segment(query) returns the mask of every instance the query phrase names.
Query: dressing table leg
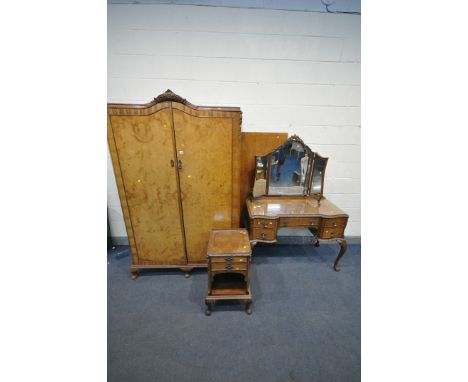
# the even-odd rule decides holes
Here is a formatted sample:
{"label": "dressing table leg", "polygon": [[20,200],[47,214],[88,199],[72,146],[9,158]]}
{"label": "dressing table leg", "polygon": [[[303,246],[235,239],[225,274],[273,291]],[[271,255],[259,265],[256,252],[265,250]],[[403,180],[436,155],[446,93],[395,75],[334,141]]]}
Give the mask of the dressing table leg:
{"label": "dressing table leg", "polygon": [[251,306],[252,302],[253,301],[247,301],[245,304],[245,309],[246,313],[250,315],[252,312]]}
{"label": "dressing table leg", "polygon": [[131,276],[132,280],[135,280],[138,276],[138,270],[136,269],[131,269],[130,272],[131,272]]}
{"label": "dressing table leg", "polygon": [[337,243],[338,242],[340,246],[340,250],[334,263],[334,267],[333,265],[335,271],[338,272],[340,271],[339,265],[339,261],[344,254],[347,248],[347,243],[345,239],[337,239]]}
{"label": "dressing table leg", "polygon": [[316,242],[314,244],[315,247],[319,247],[320,245],[319,240],[320,239],[316,238]]}

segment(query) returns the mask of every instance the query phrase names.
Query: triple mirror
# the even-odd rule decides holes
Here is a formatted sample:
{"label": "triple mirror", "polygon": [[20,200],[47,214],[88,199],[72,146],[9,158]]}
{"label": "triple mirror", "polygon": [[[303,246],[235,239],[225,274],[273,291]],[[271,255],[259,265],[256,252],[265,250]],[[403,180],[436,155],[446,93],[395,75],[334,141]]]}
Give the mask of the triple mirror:
{"label": "triple mirror", "polygon": [[282,145],[278,147],[273,151],[263,156],[256,156],[256,165],[254,185],[252,195],[256,197],[267,195],[310,195],[320,200],[323,194],[323,187],[325,171],[328,159],[321,156],[313,152],[298,136],[294,135]]}

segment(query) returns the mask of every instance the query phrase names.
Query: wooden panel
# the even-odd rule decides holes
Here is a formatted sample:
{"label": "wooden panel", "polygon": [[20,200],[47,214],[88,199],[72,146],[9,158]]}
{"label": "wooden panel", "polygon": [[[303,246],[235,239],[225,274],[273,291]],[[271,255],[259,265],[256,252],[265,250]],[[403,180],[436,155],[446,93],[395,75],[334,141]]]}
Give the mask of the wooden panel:
{"label": "wooden panel", "polygon": [[347,222],[348,218],[339,218],[329,219],[323,218],[321,224],[321,226],[326,227],[345,227]]}
{"label": "wooden panel", "polygon": [[242,116],[241,111],[237,113],[230,113],[233,115],[232,124],[232,181],[233,186],[232,191],[232,222],[231,227],[235,228],[240,227],[242,210],[245,202],[241,197],[241,147],[241,130]]}
{"label": "wooden panel", "polygon": [[247,294],[247,291],[245,287],[244,288],[240,288],[234,289],[233,288],[227,289],[212,289],[212,293],[211,294],[216,296],[217,295],[234,295]]}
{"label": "wooden panel", "polygon": [[339,227],[335,228],[325,228],[320,230],[319,237],[323,239],[342,238],[344,237],[344,227]]}
{"label": "wooden panel", "polygon": [[252,224],[254,228],[255,228],[276,229],[277,225],[277,220],[275,219],[254,219]]}
{"label": "wooden panel", "polygon": [[268,229],[259,229],[255,228],[251,231],[253,231],[252,236],[253,239],[258,239],[265,240],[269,241],[276,240],[276,230]]}
{"label": "wooden panel", "polygon": [[295,218],[283,217],[285,218],[280,218],[280,227],[288,227],[314,226],[318,226],[320,222],[320,218]]}
{"label": "wooden panel", "polygon": [[123,113],[114,116],[109,112],[116,152],[117,164],[114,160],[114,168],[119,167],[122,179],[122,191],[125,195],[130,217],[130,226],[133,232],[138,255],[137,264],[187,264],[186,259],[180,213],[176,167],[171,167],[171,160],[175,160],[170,108],[167,103],[165,108],[159,105],[153,114],[127,115]]}
{"label": "wooden panel", "polygon": [[339,217],[347,218],[348,216],[345,212],[332,203],[327,199],[321,199],[320,204],[312,197],[279,197],[272,196],[256,199],[248,198],[247,205],[250,217],[252,218],[273,217],[307,217],[308,215],[312,217],[322,217],[326,218]]}
{"label": "wooden panel", "polygon": [[211,263],[247,263],[248,261],[248,257],[234,256],[220,257],[216,256],[212,256],[210,259]]}
{"label": "wooden panel", "polygon": [[122,174],[120,168],[115,142],[109,115],[107,117],[107,134],[109,149],[111,155],[115,177],[125,224],[130,247],[131,251],[132,261],[133,265],[138,263],[138,254],[133,229],[131,224],[130,215],[124,188],[123,183]]}
{"label": "wooden panel", "polygon": [[265,155],[288,140],[288,133],[268,133],[242,132],[241,135],[240,182],[240,211],[243,211],[245,206],[245,202],[252,189],[255,171],[255,156]]}
{"label": "wooden panel", "polygon": [[228,258],[236,258],[237,255],[251,255],[251,250],[248,233],[247,229],[236,229],[212,230],[210,234],[208,245],[207,254],[213,257],[216,256],[229,254]]}
{"label": "wooden panel", "polygon": [[229,112],[224,113],[220,112],[212,116],[208,110],[202,114],[194,112],[174,104],[173,111],[173,118],[176,141],[177,159],[181,161],[182,167],[179,171],[179,175],[186,243],[187,258],[189,263],[206,263],[207,245],[211,230],[217,228],[230,228],[232,224],[233,185],[232,172],[233,161],[232,138],[232,118]]}
{"label": "wooden panel", "polygon": [[212,263],[211,266],[211,270],[214,271],[222,271],[220,270],[228,271],[247,270],[248,264],[246,263]]}

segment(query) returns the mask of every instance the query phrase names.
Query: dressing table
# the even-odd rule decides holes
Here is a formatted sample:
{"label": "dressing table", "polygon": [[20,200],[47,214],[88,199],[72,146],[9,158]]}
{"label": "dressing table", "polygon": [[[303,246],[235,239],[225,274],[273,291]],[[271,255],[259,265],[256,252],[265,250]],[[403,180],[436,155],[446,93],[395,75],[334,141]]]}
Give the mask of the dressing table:
{"label": "dressing table", "polygon": [[246,200],[247,220],[247,226],[252,247],[258,242],[267,243],[275,243],[277,239],[277,232],[281,228],[309,229],[316,239],[315,246],[319,246],[319,240],[326,241],[336,241],[340,246],[340,250],[333,265],[334,271],[340,271],[339,262],[347,248],[344,233],[349,216],[323,196],[323,188],[325,171],[328,158],[324,158],[313,152],[298,136],[293,135],[285,143],[266,155],[256,157],[256,169],[252,195]]}

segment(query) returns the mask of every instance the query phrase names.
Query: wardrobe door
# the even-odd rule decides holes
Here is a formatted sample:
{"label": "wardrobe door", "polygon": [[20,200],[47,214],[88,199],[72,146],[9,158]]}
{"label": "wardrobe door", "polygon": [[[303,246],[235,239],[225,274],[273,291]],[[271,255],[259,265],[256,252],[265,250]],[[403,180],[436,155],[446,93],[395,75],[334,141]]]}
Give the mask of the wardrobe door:
{"label": "wardrobe door", "polygon": [[180,164],[179,174],[186,243],[187,258],[189,263],[206,263],[206,249],[211,228],[230,228],[232,223],[232,131],[232,119],[228,117],[197,116],[193,110],[174,108],[173,113],[177,155]]}
{"label": "wardrobe door", "polygon": [[169,106],[149,115],[110,115],[110,121],[117,155],[118,164],[114,162],[114,168],[117,164],[120,168],[125,196],[128,206],[131,227],[133,231],[138,258],[138,264],[148,265],[155,264],[186,264],[186,260],[179,197],[171,115]]}

